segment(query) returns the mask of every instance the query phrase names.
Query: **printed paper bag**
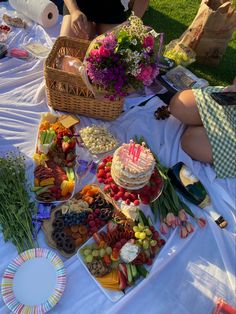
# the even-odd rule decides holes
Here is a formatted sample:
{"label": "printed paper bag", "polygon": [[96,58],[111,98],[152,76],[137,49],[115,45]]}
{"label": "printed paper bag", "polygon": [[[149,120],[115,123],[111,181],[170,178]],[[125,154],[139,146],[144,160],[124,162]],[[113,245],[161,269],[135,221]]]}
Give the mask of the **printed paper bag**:
{"label": "printed paper bag", "polygon": [[179,44],[182,44],[196,51],[197,61],[201,63],[216,65],[218,64],[226,49],[229,41],[236,26],[236,9],[234,8],[231,0],[202,0],[197,14],[192,23],[179,39]]}

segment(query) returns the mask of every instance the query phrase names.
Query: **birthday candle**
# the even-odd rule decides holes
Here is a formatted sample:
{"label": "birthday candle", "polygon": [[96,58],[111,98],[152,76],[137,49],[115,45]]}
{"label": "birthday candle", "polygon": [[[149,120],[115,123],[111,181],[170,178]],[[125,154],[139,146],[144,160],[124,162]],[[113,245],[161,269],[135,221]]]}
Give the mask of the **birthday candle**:
{"label": "birthday candle", "polygon": [[129,154],[128,152],[129,156],[132,152],[133,150],[133,143],[134,143],[132,139],[131,138],[129,145]]}
{"label": "birthday candle", "polygon": [[142,148],[139,144],[138,150],[137,148],[135,159],[136,157],[136,160],[137,162],[141,153]]}
{"label": "birthday candle", "polygon": [[132,161],[135,162],[135,157],[136,151],[135,147],[136,145],[134,142],[133,146],[132,155],[133,156]]}

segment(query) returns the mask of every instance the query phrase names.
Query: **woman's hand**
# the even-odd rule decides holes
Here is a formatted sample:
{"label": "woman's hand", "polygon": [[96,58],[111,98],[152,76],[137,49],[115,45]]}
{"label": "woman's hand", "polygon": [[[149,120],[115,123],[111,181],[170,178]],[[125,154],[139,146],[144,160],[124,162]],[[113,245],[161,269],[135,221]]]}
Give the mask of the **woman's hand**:
{"label": "woman's hand", "polygon": [[81,36],[85,39],[87,39],[89,38],[88,31],[88,23],[86,15],[79,10],[76,10],[71,13],[71,27],[76,35],[83,35]]}
{"label": "woman's hand", "polygon": [[236,77],[235,77],[233,82],[232,85],[226,87],[223,91],[226,92],[236,92]]}

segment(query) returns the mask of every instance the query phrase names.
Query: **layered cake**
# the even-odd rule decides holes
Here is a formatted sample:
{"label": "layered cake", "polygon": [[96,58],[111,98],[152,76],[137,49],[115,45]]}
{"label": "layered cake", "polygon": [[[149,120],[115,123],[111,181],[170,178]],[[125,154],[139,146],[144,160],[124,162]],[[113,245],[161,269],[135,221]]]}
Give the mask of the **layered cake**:
{"label": "layered cake", "polygon": [[127,189],[134,190],[140,189],[148,183],[153,172],[155,165],[155,160],[150,150],[146,148],[144,142],[142,145],[136,144],[132,141],[128,144],[124,144],[117,149],[114,153],[111,168],[111,173],[112,177],[116,184]]}

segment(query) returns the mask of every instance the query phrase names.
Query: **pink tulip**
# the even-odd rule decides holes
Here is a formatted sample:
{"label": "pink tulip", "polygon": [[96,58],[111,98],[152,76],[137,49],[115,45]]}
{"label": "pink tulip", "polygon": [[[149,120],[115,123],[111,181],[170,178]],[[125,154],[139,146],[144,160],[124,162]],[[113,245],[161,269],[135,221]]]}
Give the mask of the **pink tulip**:
{"label": "pink tulip", "polygon": [[176,223],[175,221],[176,226],[180,226],[181,225],[181,221],[180,221],[179,217],[176,217]]}
{"label": "pink tulip", "polygon": [[178,216],[180,220],[180,221],[185,222],[183,221],[187,221],[187,215],[184,209],[181,209],[178,214]]}
{"label": "pink tulip", "polygon": [[201,217],[197,219],[197,222],[200,228],[204,228],[206,224],[206,222],[205,218]]}
{"label": "pink tulip", "polygon": [[163,235],[168,234],[169,230],[168,226],[163,222],[162,224],[161,222],[160,229],[160,230]]}
{"label": "pink tulip", "polygon": [[181,226],[180,231],[180,237],[182,238],[186,238],[188,236],[188,232],[185,226]]}
{"label": "pink tulip", "polygon": [[193,225],[189,222],[186,223],[186,228],[188,232],[188,233],[192,233],[194,230],[194,229]]}
{"label": "pink tulip", "polygon": [[168,226],[172,226],[175,227],[176,219],[176,218],[173,213],[171,213],[171,212],[167,214],[166,218],[166,222]]}

